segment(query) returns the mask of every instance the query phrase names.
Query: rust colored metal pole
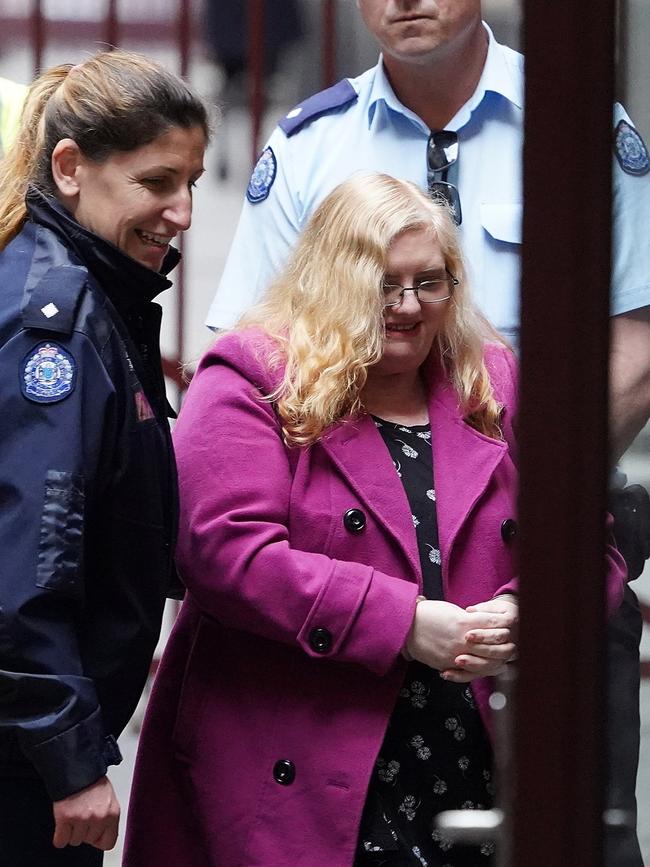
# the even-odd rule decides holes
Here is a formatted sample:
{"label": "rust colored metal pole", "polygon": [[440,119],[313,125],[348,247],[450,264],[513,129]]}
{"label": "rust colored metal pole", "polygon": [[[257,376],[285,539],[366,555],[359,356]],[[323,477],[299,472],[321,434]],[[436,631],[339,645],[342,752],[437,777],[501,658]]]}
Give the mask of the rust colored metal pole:
{"label": "rust colored metal pole", "polygon": [[[183,77],[187,77],[189,70],[192,35],[192,16],[190,0],[181,0],[179,7],[177,24],[178,30],[179,63],[180,73]],[[176,302],[177,306],[176,325],[176,361],[177,365],[183,364],[184,357],[185,315],[186,305],[185,278],[186,274],[183,260],[182,258],[177,270],[176,287]],[[181,378],[176,379],[179,401],[185,386]],[[179,244],[180,253],[185,253],[185,239],[181,234]]]}
{"label": "rust colored metal pole", "polygon": [[178,40],[180,64],[179,62],[181,76],[186,77],[189,70],[192,36],[192,5],[190,0],[181,0],[178,13]]}
{"label": "rust colored metal pole", "polygon": [[[604,624],[605,521],[607,473],[607,399],[611,213],[612,110],[614,73],[614,0],[547,0],[525,0],[526,91],[521,335],[522,353],[520,433],[521,617],[517,721],[515,737],[514,864],[520,867],[598,867],[602,862],[604,782]],[[559,119],[558,105],[572,106]]]}
{"label": "rust colored metal pole", "polygon": [[336,59],[336,44],[337,0],[322,0],[322,4],[321,8],[322,14],[322,42],[321,46],[323,74],[323,86],[328,87],[334,84],[337,78]]}
{"label": "rust colored metal pole", "polygon": [[108,0],[107,11],[105,21],[106,44],[110,48],[116,47],[119,43],[119,24],[117,12],[117,0]]}
{"label": "rust colored metal pole", "polygon": [[264,0],[247,0],[248,28],[248,58],[250,89],[251,145],[251,151],[252,165],[256,162],[259,152],[259,146],[265,99],[264,76],[264,20],[265,4]]}
{"label": "rust colored metal pole", "polygon": [[42,63],[44,50],[45,32],[45,25],[42,6],[42,0],[33,0],[31,22],[33,53],[33,65],[35,78],[39,74],[42,68]]}

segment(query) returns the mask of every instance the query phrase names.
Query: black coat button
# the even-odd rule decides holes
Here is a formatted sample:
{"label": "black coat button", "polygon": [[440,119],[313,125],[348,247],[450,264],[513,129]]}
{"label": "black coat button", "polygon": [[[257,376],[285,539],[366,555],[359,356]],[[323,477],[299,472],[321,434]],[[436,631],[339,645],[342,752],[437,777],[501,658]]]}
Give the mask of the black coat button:
{"label": "black coat button", "polygon": [[511,542],[518,533],[518,523],[513,519],[510,518],[503,521],[501,525],[501,536],[504,542],[508,543]]}
{"label": "black coat button", "polygon": [[276,782],[282,785],[291,785],[295,779],[295,766],[292,761],[284,759],[276,762],[273,769],[273,775]]}
{"label": "black coat button", "polygon": [[347,510],[343,517],[343,522],[346,529],[352,533],[360,533],[364,528],[366,524],[366,518],[364,513],[359,509],[354,508]]}
{"label": "black coat button", "polygon": [[310,631],[309,636],[309,643],[311,647],[315,652],[323,654],[328,652],[332,645],[332,636],[328,629],[317,627]]}

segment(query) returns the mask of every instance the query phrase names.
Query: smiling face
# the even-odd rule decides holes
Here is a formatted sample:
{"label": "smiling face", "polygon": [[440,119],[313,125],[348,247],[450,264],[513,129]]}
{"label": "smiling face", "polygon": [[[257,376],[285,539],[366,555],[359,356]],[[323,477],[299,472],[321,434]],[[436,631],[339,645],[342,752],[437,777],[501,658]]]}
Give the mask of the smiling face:
{"label": "smiling face", "polygon": [[[430,353],[434,340],[445,320],[449,309],[449,300],[438,303],[419,303],[414,292],[406,292],[400,305],[384,309],[385,340],[383,357],[371,368],[372,376],[416,373]],[[443,278],[447,276],[445,259],[440,244],[431,230],[425,228],[409,229],[395,238],[388,251],[385,279],[387,283],[411,287],[420,280]]]}
{"label": "smiling face", "polygon": [[378,41],[385,55],[404,61],[420,62],[455,45],[462,46],[481,25],[481,0],[357,0],[365,25]]}
{"label": "smiling face", "polygon": [[204,130],[199,126],[189,128],[173,127],[148,144],[127,152],[115,152],[102,162],[95,162],[80,155],[74,171],[75,193],[73,197],[66,196],[63,200],[79,223],[115,245],[133,259],[153,270],[159,271],[173,238],[190,226],[192,206],[192,188],[203,172],[203,159],[206,143]]}

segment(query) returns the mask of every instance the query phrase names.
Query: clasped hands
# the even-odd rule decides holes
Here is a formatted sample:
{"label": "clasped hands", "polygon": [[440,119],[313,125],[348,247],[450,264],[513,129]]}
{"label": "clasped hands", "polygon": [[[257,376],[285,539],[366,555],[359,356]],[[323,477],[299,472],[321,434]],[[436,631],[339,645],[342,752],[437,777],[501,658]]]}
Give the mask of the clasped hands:
{"label": "clasped hands", "polygon": [[467,683],[479,677],[496,675],[502,671],[505,665],[516,657],[518,606],[516,596],[504,595],[470,606],[466,610],[448,602],[423,599],[417,603],[414,619],[405,646],[405,651],[410,657],[440,671],[442,677],[446,680],[458,683]]}

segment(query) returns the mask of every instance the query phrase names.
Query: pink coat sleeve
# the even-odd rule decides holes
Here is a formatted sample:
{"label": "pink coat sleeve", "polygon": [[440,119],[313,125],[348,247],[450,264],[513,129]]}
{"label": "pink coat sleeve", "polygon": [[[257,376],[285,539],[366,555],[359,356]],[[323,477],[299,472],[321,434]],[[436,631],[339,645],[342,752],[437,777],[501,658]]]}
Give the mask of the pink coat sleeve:
{"label": "pink coat sleeve", "polygon": [[[288,531],[292,472],[274,408],[262,398],[251,353],[240,359],[227,351],[236,337],[206,355],[195,376],[174,433],[179,475],[181,510],[177,565],[190,594],[207,615],[230,627],[255,633],[270,639],[301,647],[307,654],[358,663],[382,675],[392,667],[404,645],[414,614],[418,586],[359,563],[332,559],[323,554],[294,549]],[[327,652],[316,653],[309,640],[313,629],[326,629],[333,639]]]}

